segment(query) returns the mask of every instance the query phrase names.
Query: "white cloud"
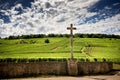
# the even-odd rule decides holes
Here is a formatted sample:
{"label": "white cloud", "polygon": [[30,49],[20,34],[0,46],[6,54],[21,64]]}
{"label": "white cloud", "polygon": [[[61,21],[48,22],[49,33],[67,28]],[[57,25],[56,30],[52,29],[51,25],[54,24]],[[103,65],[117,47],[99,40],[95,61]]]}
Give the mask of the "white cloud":
{"label": "white cloud", "polygon": [[[120,32],[116,32],[117,30],[120,30],[120,26],[119,26],[120,25],[120,21],[118,19],[120,19],[120,14],[117,15],[110,18],[108,18],[104,20],[102,20],[96,23],[91,23],[91,24],[84,24],[84,25],[77,26],[78,27],[78,31],[77,32],[81,32],[81,33],[101,33],[101,32],[104,32],[105,33],[108,34],[108,31],[110,34],[117,34],[118,35],[119,34],[120,35],[119,33],[120,33]],[[107,30],[109,30],[107,31]],[[105,32],[104,31],[105,31]]]}
{"label": "white cloud", "polygon": [[[4,23],[2,19],[0,21],[0,32],[1,30],[0,36],[3,37],[11,35],[16,35],[29,34],[46,33],[44,34],[53,33],[68,33],[70,32],[66,29],[72,22],[77,28],[77,30],[75,30],[75,33],[99,33],[103,32],[107,30],[109,30],[109,28],[113,29],[113,28],[117,27],[115,30],[118,29],[120,29],[119,27],[120,21],[117,19],[120,19],[120,15],[119,14],[110,18],[108,18],[104,20],[100,20],[99,22],[95,23],[88,23],[81,25],[78,26],[77,23],[85,20],[85,18],[88,18],[97,14],[98,13],[91,13],[87,11],[87,8],[94,4],[100,0],[74,0],[68,3],[67,0],[35,0],[35,2],[32,2],[31,8],[29,8],[23,9],[22,4],[19,4],[15,6],[9,10],[0,10],[10,17],[10,23]],[[19,15],[15,15],[19,12],[15,9],[17,8],[21,8],[22,9],[24,13],[23,13]],[[45,3],[48,2],[52,5],[50,8],[45,8]],[[119,34],[120,36],[120,32],[115,32],[111,30],[113,34]],[[40,10],[43,10],[43,12],[40,12]],[[96,20],[97,22],[97,17]],[[57,5],[56,3],[57,1]]]}

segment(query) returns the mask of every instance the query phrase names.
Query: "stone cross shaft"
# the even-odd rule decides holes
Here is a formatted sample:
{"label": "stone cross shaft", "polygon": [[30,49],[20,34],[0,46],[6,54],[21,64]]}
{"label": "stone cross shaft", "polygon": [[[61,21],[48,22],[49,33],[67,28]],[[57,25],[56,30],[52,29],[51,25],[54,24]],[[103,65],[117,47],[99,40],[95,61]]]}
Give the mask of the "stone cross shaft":
{"label": "stone cross shaft", "polygon": [[75,26],[74,28],[72,23],[71,25],[70,23],[70,27],[67,27],[68,30],[70,30],[70,47],[71,59],[75,58],[73,56],[73,30],[76,30]]}

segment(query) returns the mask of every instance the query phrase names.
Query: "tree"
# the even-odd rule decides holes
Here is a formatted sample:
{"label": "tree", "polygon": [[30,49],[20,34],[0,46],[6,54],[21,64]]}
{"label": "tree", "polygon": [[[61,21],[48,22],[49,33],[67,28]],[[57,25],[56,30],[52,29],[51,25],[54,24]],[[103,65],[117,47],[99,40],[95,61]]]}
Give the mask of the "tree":
{"label": "tree", "polygon": [[47,39],[46,38],[45,43],[50,43],[49,39]]}
{"label": "tree", "polygon": [[55,34],[48,34],[48,37],[55,37]]}

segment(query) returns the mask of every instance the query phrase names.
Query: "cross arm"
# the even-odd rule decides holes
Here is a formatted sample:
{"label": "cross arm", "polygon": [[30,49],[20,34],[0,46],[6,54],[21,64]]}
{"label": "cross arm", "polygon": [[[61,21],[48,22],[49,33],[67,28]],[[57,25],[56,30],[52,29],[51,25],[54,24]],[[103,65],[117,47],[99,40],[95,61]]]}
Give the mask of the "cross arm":
{"label": "cross arm", "polygon": [[67,27],[68,30],[76,30],[76,28],[74,27]]}

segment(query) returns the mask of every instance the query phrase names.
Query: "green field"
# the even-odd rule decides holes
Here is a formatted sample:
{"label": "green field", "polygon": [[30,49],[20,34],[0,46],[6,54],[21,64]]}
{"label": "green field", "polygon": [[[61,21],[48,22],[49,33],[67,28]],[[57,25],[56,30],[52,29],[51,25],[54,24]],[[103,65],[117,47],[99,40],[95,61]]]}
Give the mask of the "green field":
{"label": "green field", "polygon": [[[51,43],[45,43],[45,39],[47,38],[34,38],[30,39],[20,39],[10,40],[0,39],[0,58],[70,58],[70,42],[69,38],[48,38],[50,42]],[[118,62],[120,62],[120,39],[112,39],[106,38],[102,39],[98,38],[74,38],[74,58],[79,59],[83,58],[86,59],[90,59],[88,60],[93,61],[96,57],[98,60],[99,61],[103,59],[103,58],[109,61]]]}

